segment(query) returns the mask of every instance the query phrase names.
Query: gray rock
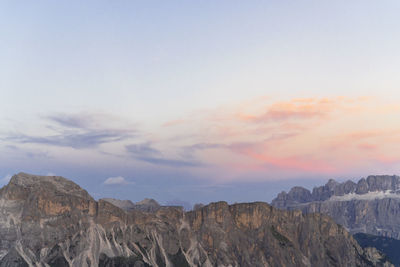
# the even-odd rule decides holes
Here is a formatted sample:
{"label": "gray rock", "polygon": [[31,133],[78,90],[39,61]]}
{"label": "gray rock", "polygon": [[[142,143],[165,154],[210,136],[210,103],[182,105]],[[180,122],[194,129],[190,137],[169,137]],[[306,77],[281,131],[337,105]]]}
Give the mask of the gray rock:
{"label": "gray rock", "polygon": [[352,233],[357,233],[359,232],[396,238],[400,238],[400,191],[399,193],[400,180],[400,176],[379,175],[381,176],[370,176],[365,179],[360,179],[357,184],[351,181],[340,183],[331,180],[324,186],[314,188],[310,202],[303,202],[304,197],[293,195],[290,196],[284,192],[279,194],[272,202],[272,205],[281,209],[294,210],[298,209],[306,213],[312,213],[316,212],[325,214],[330,216],[338,223],[342,225]]}
{"label": "gray rock", "polygon": [[163,207],[156,201],[157,200],[147,198],[139,202],[133,203],[132,201],[128,200],[122,200],[111,198],[103,198],[102,201],[105,201],[109,203],[126,211],[136,210],[153,213],[157,211]]}
{"label": "gray rock", "polygon": [[[280,211],[263,202],[229,205],[225,202],[213,203],[186,213],[180,208],[166,207],[146,212],[136,209],[124,210],[106,200],[101,200],[97,202],[75,183],[60,177],[35,176],[21,173],[13,177],[8,185],[0,189],[0,266],[180,266],[351,266],[392,266],[388,263],[382,261],[379,252],[363,250],[347,231],[328,217],[320,214],[304,214],[299,211]],[[292,197],[303,201],[310,196],[302,189],[295,189],[292,193]],[[150,199],[139,205],[155,204]]]}
{"label": "gray rock", "polygon": [[29,267],[28,263],[24,260],[24,259],[18,252],[15,248],[11,248],[8,253],[4,256],[0,262],[0,267]]}
{"label": "gray rock", "polygon": [[135,205],[132,201],[128,200],[122,200],[111,198],[103,198],[102,200],[106,201],[124,210],[127,210],[134,209]]}

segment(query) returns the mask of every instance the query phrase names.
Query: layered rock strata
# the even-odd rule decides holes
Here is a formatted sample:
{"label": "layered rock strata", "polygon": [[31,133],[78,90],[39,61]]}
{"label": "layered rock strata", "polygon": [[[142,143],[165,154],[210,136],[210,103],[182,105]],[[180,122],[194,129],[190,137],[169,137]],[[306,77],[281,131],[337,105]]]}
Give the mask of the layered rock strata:
{"label": "layered rock strata", "polygon": [[352,233],[366,233],[400,239],[400,176],[379,175],[360,179],[357,183],[350,181],[339,183],[333,180],[329,180],[324,186],[314,188],[311,192],[303,187],[293,187],[288,193],[284,192],[280,193],[272,202],[273,206],[280,209],[291,210],[300,210],[306,213],[322,213],[331,216],[337,223],[342,225]]}
{"label": "layered rock strata", "polygon": [[378,266],[391,266],[379,253],[363,250],[347,231],[328,217],[320,214],[304,214],[299,211],[280,211],[265,203],[248,203],[229,205],[225,202],[213,203],[190,212],[186,212],[178,208],[163,208],[151,213],[138,210],[126,211],[104,200],[95,201],[87,192],[71,181],[60,177],[37,176],[21,173],[12,177],[8,185],[0,189],[0,266],[175,266]]}

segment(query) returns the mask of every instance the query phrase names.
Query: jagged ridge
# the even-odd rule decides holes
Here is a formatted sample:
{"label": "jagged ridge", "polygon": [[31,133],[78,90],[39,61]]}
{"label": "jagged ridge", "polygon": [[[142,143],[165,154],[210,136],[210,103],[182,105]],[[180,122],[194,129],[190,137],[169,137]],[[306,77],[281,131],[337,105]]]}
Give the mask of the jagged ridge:
{"label": "jagged ridge", "polygon": [[167,207],[165,206],[161,206],[158,202],[153,199],[149,199],[147,198],[141,201],[134,203],[132,201],[128,200],[121,200],[110,198],[103,198],[102,200],[106,201],[126,211],[137,210],[145,212],[155,212],[162,208]]}
{"label": "jagged ridge", "polygon": [[329,215],[338,223],[346,227],[352,233],[356,233],[360,232],[391,237],[400,238],[400,177],[395,175],[391,176],[387,175],[376,175],[361,179],[356,183],[349,181],[339,183],[331,179],[323,186],[314,188],[311,192],[303,187],[293,187],[288,193],[284,192],[280,193],[272,202],[272,206],[282,209],[294,210],[299,209],[306,213],[310,213],[317,212]]}
{"label": "jagged ridge", "polygon": [[12,178],[9,184],[0,190],[0,266],[43,266],[47,264],[51,266],[124,266],[128,264],[136,266],[390,266],[378,257],[365,252],[344,228],[336,224],[328,217],[318,214],[303,214],[298,211],[280,211],[263,202],[229,205],[225,202],[212,203],[189,213],[177,208],[163,208],[152,213],[135,210],[125,211],[104,200],[96,201],[77,185],[63,178],[18,174]]}

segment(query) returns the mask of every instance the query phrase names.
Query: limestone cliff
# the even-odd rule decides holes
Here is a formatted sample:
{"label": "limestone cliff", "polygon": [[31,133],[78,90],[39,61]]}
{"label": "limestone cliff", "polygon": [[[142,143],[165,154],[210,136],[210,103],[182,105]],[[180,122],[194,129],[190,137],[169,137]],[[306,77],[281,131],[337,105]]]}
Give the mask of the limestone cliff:
{"label": "limestone cliff", "polygon": [[213,203],[190,212],[185,212],[179,208],[164,208],[149,212],[134,210],[126,211],[104,200],[96,201],[84,190],[72,182],[61,177],[38,176],[21,173],[12,177],[8,185],[0,189],[0,266],[171,266],[391,266],[377,251],[364,251],[346,230],[332,221],[329,217],[318,214],[304,214],[299,211],[280,211],[262,202],[229,205],[225,202]]}
{"label": "limestone cliff", "polygon": [[288,193],[282,192],[272,201],[272,205],[280,209],[295,210],[300,210],[306,213],[322,213],[331,216],[338,223],[344,226],[352,233],[356,233],[360,232],[396,238],[400,238],[400,176],[378,175],[380,176],[370,176],[366,179],[362,178],[356,183],[349,181],[343,183],[339,183],[333,180],[329,180],[327,184],[323,186],[314,188],[311,192],[305,188],[297,187],[292,188]]}

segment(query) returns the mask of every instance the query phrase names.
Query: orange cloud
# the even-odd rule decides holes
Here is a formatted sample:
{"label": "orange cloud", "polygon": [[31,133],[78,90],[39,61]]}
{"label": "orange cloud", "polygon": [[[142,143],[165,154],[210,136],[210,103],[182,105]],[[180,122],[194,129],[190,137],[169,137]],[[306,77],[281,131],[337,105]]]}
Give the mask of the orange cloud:
{"label": "orange cloud", "polygon": [[361,143],[363,144],[359,144],[358,147],[360,149],[366,151],[373,151],[377,149],[378,147],[378,146],[373,144],[367,143]]}
{"label": "orange cloud", "polygon": [[296,170],[309,172],[316,173],[333,173],[335,170],[335,168],[326,163],[319,160],[311,159],[313,160],[305,160],[304,158],[295,156],[286,158],[276,158],[268,155],[255,153],[254,152],[250,153],[247,153],[247,155],[255,159],[260,161],[265,164],[271,165],[278,168],[285,170]]}
{"label": "orange cloud", "polygon": [[192,140],[185,140],[186,146],[191,142],[220,144],[214,151],[198,151],[196,155],[211,163],[219,162],[221,168],[233,169],[238,172],[250,171],[273,171],[278,174],[286,171],[303,175],[309,173],[333,174],[368,166],[372,168],[371,161],[378,164],[397,163],[395,151],[400,148],[400,130],[395,130],[392,126],[397,126],[396,121],[398,110],[393,108],[386,108],[386,103],[379,102],[376,98],[361,97],[357,98],[334,97],[332,98],[301,98],[275,102],[268,98],[258,101],[240,103],[236,106],[220,107],[212,111],[203,111],[185,120],[171,121],[168,125],[179,123],[187,124],[185,130],[194,133]]}
{"label": "orange cloud", "polygon": [[245,155],[265,165],[269,165],[273,168],[278,168],[286,170],[296,170],[317,173],[333,173],[335,170],[335,168],[327,163],[320,160],[313,159],[309,159],[305,156],[278,157],[269,155],[267,153],[257,152],[257,148],[261,145],[253,144],[243,144],[239,145],[231,146],[232,151]]}
{"label": "orange cloud", "polygon": [[329,99],[325,98],[299,98],[284,102],[271,103],[264,108],[265,111],[261,114],[256,115],[252,115],[244,113],[240,113],[237,115],[239,119],[246,121],[255,122],[271,122],[276,121],[299,120],[303,120],[317,118],[323,118],[325,117],[342,103],[342,98]]}
{"label": "orange cloud", "polygon": [[329,144],[329,148],[335,150],[339,150],[343,148],[348,148],[353,146],[365,151],[377,150],[385,144],[393,142],[400,134],[400,130],[392,129],[380,129],[378,130],[372,130],[358,131],[338,134],[334,132],[331,134],[333,141]]}

